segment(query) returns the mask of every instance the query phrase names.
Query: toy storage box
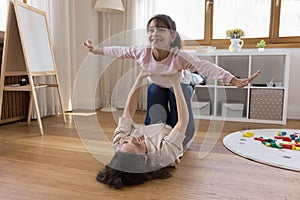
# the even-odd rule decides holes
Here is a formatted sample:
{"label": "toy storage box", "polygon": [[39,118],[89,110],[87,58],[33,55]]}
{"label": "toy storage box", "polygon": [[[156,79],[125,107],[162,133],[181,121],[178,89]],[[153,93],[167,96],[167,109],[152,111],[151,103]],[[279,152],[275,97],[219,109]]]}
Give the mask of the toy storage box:
{"label": "toy storage box", "polygon": [[195,115],[210,115],[211,111],[210,113],[210,104],[209,100],[208,102],[198,102],[194,101],[196,102],[192,102],[192,106],[193,112]]}
{"label": "toy storage box", "polygon": [[282,120],[283,104],[284,90],[280,89],[251,89],[250,108],[250,118],[253,119],[257,119],[276,120]]}
{"label": "toy storage box", "polygon": [[243,116],[244,104],[242,103],[222,103],[222,116],[225,117],[241,117]]}

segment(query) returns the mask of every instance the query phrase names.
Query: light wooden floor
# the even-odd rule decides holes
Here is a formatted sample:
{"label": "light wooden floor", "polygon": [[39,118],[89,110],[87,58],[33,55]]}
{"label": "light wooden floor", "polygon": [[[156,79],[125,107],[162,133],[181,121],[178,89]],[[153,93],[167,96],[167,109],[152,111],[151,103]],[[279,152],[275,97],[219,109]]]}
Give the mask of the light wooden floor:
{"label": "light wooden floor", "polygon": [[[199,150],[210,121],[201,120],[197,135],[191,149],[186,152],[180,163],[174,171],[172,178],[163,180],[154,180],[138,186],[127,187],[121,190],[112,189],[95,181],[96,173],[103,168],[103,164],[87,151],[78,136],[73,118],[75,116],[67,115],[68,120],[67,124],[63,124],[61,116],[47,117],[43,119],[45,135],[40,137],[38,127],[35,121],[29,125],[25,122],[12,123],[0,126],[0,200],[79,200],[149,199],[153,200],[170,199],[182,200],[189,199],[201,200],[214,199],[249,199],[253,200],[268,199],[278,200],[289,199],[294,200],[299,199],[300,173],[277,168],[254,162],[238,156],[227,150],[222,143],[222,139],[226,134],[243,129],[264,128],[285,128],[300,129],[300,121],[289,120],[286,126],[279,125],[226,122],[224,126],[220,137],[210,153],[203,159],[199,159]],[[98,113],[97,118],[107,137],[111,138],[115,125],[111,113]],[[143,121],[144,113],[140,112],[136,117],[139,122]],[[87,123],[86,130],[94,131]],[[89,121],[89,115],[81,119]]]}

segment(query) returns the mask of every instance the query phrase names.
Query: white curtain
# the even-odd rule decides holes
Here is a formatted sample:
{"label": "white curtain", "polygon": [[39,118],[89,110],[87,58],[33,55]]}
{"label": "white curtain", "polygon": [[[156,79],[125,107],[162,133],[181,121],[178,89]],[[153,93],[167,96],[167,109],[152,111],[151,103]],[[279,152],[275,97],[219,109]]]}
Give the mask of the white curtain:
{"label": "white curtain", "polygon": [[153,0],[142,0],[138,1],[135,1],[134,8],[135,12],[134,21],[134,28],[138,28],[141,29],[146,28],[147,23],[149,19],[153,16],[154,2]]}
{"label": "white curtain", "polygon": [[[82,43],[85,39],[91,37],[95,42],[107,40],[106,36],[108,25],[106,21],[107,14],[101,13],[97,13],[93,10],[94,0],[87,1],[77,0],[70,1],[68,0],[27,0],[28,4],[42,10],[46,11],[54,53],[62,94],[65,110],[70,111],[77,108],[84,109],[93,109],[90,102],[90,98],[85,99],[86,96],[92,96],[93,91],[87,92],[92,87],[75,88],[74,92],[79,94],[77,99],[72,99],[74,85],[76,76],[83,60],[88,60],[98,59],[97,56],[86,59],[88,52],[83,48]],[[146,25],[151,13],[148,12],[148,6],[151,6],[151,0],[140,1],[132,0],[123,1],[125,12],[122,14],[111,14],[111,31],[112,38],[117,38],[116,41],[110,41],[112,45],[123,45],[125,46],[147,44],[146,31]],[[138,69],[134,60],[117,60],[109,66],[100,80],[98,86],[95,97],[96,102],[95,106],[98,108],[106,105],[107,100],[111,99],[112,105],[119,108],[123,108],[130,88],[135,80]],[[37,95],[40,107],[41,116],[50,115],[60,111],[57,94],[55,89],[47,89],[39,91]],[[146,110],[146,97],[147,89],[145,86],[140,95],[138,109]],[[97,20],[99,25],[95,29],[95,14],[99,16]],[[86,77],[90,85],[97,84],[90,80]],[[37,80],[44,83],[44,77],[42,77]],[[90,29],[82,31],[83,27]],[[79,91],[84,89],[86,93]],[[81,33],[76,33],[79,29]],[[99,34],[92,33],[98,31]],[[85,20],[81,20],[84,16]]]}
{"label": "white curtain", "polygon": [[[30,0],[27,2],[29,6],[30,5],[46,12],[50,35],[55,58],[58,76],[60,83],[60,87],[62,92],[63,104],[64,102],[63,108],[67,111],[72,109],[71,99],[72,83],[72,76],[74,68],[72,69],[74,62],[75,54],[73,46],[74,32],[74,20],[75,10],[73,1],[59,0]],[[56,88],[45,88],[37,91],[37,95],[39,106],[41,116],[51,115],[61,111]],[[53,82],[53,77],[48,76],[46,77],[37,77],[36,81],[42,83],[49,83]]]}
{"label": "white curtain", "polygon": [[[123,1],[125,12],[124,14],[111,14],[111,36],[110,45],[129,46],[134,46],[147,44],[146,31],[146,25],[148,20],[148,16],[136,17],[146,13],[146,7],[140,10],[141,5],[140,4],[145,1],[128,0]],[[100,82],[99,89],[100,87],[100,96],[105,98],[100,102],[102,106],[106,104],[107,100],[111,94],[111,104],[118,108],[123,108],[128,95],[130,89],[134,82],[138,72],[139,68],[134,60],[126,60],[117,60],[112,63],[108,68]],[[139,102],[138,105],[138,109],[142,110],[146,110],[147,92],[147,87],[144,87],[140,92]],[[106,15],[101,13],[101,20],[105,19]],[[107,29],[107,25],[102,29],[104,32],[103,37]],[[100,41],[105,39],[104,36]],[[141,26],[137,26],[138,23]]]}
{"label": "white curtain", "polygon": [[8,9],[8,5],[10,1],[11,0],[0,0],[0,31],[4,32],[6,29],[7,12],[8,11],[7,7]]}

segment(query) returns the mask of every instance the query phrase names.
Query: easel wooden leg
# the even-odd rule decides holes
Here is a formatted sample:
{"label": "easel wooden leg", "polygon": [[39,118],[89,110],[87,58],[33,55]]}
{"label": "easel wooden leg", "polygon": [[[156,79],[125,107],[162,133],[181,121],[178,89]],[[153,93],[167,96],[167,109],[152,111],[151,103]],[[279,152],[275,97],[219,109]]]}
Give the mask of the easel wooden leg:
{"label": "easel wooden leg", "polygon": [[32,109],[33,98],[33,94],[34,93],[30,92],[30,98],[28,112],[27,122],[30,123],[31,119]]}
{"label": "easel wooden leg", "polygon": [[60,104],[60,107],[62,112],[64,123],[66,123],[66,119],[65,112],[63,107],[63,103],[60,90],[59,85],[57,88]]}
{"label": "easel wooden leg", "polygon": [[38,124],[39,126],[41,136],[42,135],[44,135],[44,134],[41,118],[39,108],[37,98],[36,93],[33,87],[32,94],[34,103],[37,117]]}
{"label": "easel wooden leg", "polygon": [[0,122],[2,118],[2,108],[3,104],[4,88],[4,81],[5,77],[4,74],[5,72],[5,68],[4,70],[5,65],[2,65],[1,71],[0,74],[1,72],[0,83]]}
{"label": "easel wooden leg", "polygon": [[64,123],[66,123],[66,119],[65,112],[63,106],[62,96],[61,93],[59,81],[57,75],[57,73],[55,76],[55,80],[57,85],[57,89],[60,105],[60,107],[62,112]]}
{"label": "easel wooden leg", "polygon": [[3,89],[0,89],[0,122],[2,119],[2,113],[3,99],[3,93],[4,93]]}

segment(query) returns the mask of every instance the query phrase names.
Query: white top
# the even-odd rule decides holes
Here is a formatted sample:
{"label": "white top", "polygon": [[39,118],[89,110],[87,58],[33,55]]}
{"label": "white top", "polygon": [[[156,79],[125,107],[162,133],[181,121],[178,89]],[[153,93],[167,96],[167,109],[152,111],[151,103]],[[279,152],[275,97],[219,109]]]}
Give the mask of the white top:
{"label": "white top", "polygon": [[119,141],[124,137],[132,136],[137,137],[144,137],[147,150],[147,154],[150,159],[152,166],[157,167],[165,167],[177,161],[179,162],[179,157],[183,155],[183,150],[182,143],[185,137],[185,133],[178,132],[170,126],[166,124],[162,123],[153,124],[149,125],[135,124],[130,118],[120,117],[119,119],[118,126],[115,131],[113,139],[113,145],[115,149]]}

